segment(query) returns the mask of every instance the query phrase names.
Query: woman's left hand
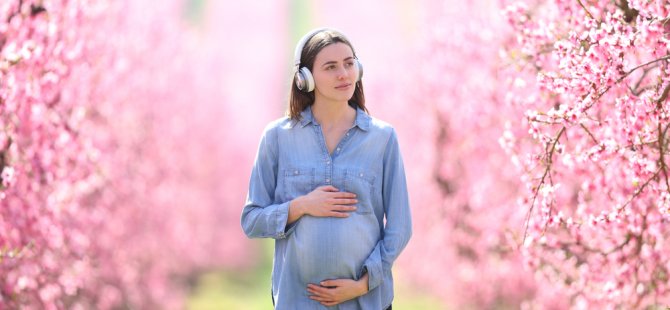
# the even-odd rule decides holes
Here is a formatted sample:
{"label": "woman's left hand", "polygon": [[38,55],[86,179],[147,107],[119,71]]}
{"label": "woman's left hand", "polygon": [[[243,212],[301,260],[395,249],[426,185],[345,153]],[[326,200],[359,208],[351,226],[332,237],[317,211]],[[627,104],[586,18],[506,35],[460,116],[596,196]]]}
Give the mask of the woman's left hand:
{"label": "woman's left hand", "polygon": [[333,306],[343,302],[363,295],[368,292],[368,275],[366,274],[357,281],[350,279],[342,279],[326,280],[321,282],[320,285],[312,284],[308,284],[307,289],[310,294],[310,298],[319,302],[325,306]]}

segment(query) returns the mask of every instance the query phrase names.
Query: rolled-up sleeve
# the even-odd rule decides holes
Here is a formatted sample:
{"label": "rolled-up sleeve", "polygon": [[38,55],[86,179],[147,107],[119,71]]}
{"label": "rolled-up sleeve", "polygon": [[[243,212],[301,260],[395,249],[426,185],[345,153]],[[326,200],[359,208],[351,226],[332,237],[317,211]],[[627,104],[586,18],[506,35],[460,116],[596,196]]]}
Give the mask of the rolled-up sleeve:
{"label": "rolled-up sleeve", "polygon": [[278,167],[277,158],[277,138],[276,131],[269,127],[264,132],[259,145],[258,150],[253,167],[249,184],[249,189],[241,218],[241,225],[246,235],[250,238],[284,238],[293,231],[294,224],[287,229],[287,225],[289,206],[289,202],[274,204],[274,194],[277,183],[277,171]]}
{"label": "rolled-up sleeve", "polygon": [[412,234],[411,215],[406,180],[403,163],[396,134],[392,131],[384,153],[382,193],[383,204],[386,220],[383,237],[377,244],[372,252],[365,262],[363,267],[369,275],[369,291],[379,286],[385,278],[390,279],[391,270],[393,263],[407,244]]}

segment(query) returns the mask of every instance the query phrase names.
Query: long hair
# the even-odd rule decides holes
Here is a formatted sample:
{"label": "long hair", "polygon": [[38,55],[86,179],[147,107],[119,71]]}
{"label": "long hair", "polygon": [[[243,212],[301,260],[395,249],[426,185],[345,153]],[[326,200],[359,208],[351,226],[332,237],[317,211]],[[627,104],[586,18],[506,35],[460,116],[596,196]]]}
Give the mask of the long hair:
{"label": "long hair", "polygon": [[[301,53],[300,63],[301,67],[307,67],[312,73],[316,55],[325,47],[335,43],[343,43],[350,47],[356,59],[355,50],[347,38],[341,33],[335,30],[329,29],[320,32],[314,35],[306,42]],[[315,98],[314,92],[305,92],[300,90],[296,85],[296,79],[295,74],[292,80],[291,87],[289,94],[287,116],[294,120],[300,120],[301,112],[306,108],[314,104]],[[365,100],[362,81],[359,80],[355,85],[355,90],[353,96],[348,100],[348,104],[354,108],[359,108],[368,113],[368,111],[365,105]]]}

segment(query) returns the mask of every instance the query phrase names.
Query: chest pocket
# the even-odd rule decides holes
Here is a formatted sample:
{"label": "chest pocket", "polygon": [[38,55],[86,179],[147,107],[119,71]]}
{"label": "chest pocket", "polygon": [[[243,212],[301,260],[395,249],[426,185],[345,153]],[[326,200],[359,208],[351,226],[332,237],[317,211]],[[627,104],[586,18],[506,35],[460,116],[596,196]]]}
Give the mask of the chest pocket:
{"label": "chest pocket", "polygon": [[283,174],[284,180],[284,193],[288,200],[290,200],[300,196],[305,195],[312,191],[314,189],[315,179],[315,168],[303,168],[295,167],[285,169]]}
{"label": "chest pocket", "polygon": [[362,170],[345,170],[344,183],[344,191],[356,194],[358,201],[356,213],[363,214],[368,214],[373,212],[373,205],[372,203],[373,199],[374,181],[375,179],[373,174]]}

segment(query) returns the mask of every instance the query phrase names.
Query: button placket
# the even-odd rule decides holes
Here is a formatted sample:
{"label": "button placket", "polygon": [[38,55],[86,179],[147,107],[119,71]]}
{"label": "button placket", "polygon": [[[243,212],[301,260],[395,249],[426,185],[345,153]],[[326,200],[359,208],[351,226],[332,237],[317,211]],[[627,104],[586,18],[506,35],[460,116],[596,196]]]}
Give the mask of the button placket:
{"label": "button placket", "polygon": [[325,176],[324,182],[325,180],[326,185],[331,185],[334,183],[332,182],[333,176],[333,161],[332,157],[328,154],[326,154],[325,157]]}
{"label": "button placket", "polygon": [[327,147],[325,142],[325,138],[319,124],[315,123],[314,130],[321,145],[323,156],[325,163],[325,173],[324,180],[326,185],[332,185],[332,177],[333,171],[332,158],[328,152]]}
{"label": "button placket", "polygon": [[343,145],[345,145],[350,137],[351,135],[351,129],[352,131],[351,127],[346,133],[344,137],[342,137],[335,150],[333,153],[333,155],[338,155],[341,153]]}

